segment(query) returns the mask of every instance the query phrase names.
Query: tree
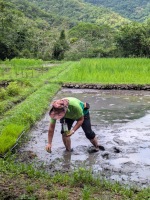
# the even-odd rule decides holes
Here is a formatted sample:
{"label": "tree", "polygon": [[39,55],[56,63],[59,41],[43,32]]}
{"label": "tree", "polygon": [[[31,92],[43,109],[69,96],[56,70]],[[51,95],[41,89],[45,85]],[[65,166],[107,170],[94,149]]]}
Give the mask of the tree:
{"label": "tree", "polygon": [[16,29],[18,29],[18,24],[19,18],[21,15],[21,13],[16,10],[13,9],[12,7],[13,7],[11,3],[6,2],[2,0],[0,0],[0,59],[5,60],[3,59],[9,58],[9,59],[14,57],[18,55],[18,52],[15,44],[16,36]]}
{"label": "tree", "polygon": [[55,42],[53,49],[53,58],[57,60],[61,60],[64,59],[64,55],[65,51],[69,49],[69,46],[66,39],[65,32],[63,29],[60,34],[60,35],[59,39]]}
{"label": "tree", "polygon": [[149,57],[150,53],[149,41],[150,35],[149,27],[147,25],[136,23],[130,23],[132,24],[125,25],[121,28],[119,33],[116,38],[117,45],[119,53],[120,52],[121,52],[121,56],[130,57],[128,56],[137,57],[142,57],[144,56]]}

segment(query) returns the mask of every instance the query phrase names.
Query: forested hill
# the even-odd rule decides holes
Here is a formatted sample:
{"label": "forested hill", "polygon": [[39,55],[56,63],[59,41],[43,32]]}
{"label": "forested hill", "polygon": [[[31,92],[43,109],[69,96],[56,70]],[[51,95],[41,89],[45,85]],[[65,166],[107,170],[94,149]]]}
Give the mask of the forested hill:
{"label": "forested hill", "polygon": [[73,26],[79,22],[86,22],[95,23],[98,25],[106,24],[111,26],[114,27],[122,25],[122,24],[127,22],[130,21],[122,17],[114,12],[110,11],[110,10],[103,7],[99,7],[92,5],[88,3],[85,3],[81,0],[34,0],[30,0],[30,1],[42,9],[43,9],[49,13],[52,13],[60,17],[65,17],[71,20],[72,22],[72,26]]}
{"label": "forested hill", "polygon": [[130,56],[137,57],[150,57],[150,19],[142,23],[133,23],[129,20],[126,19],[104,7],[95,6],[82,0],[0,0],[0,60],[11,59],[15,57],[36,58],[46,60],[50,60],[55,59],[60,60],[64,59],[69,60],[78,60],[85,57],[119,57],[121,56],[126,57]]}
{"label": "forested hill", "polygon": [[131,20],[133,20],[141,22],[149,18],[150,18],[150,0],[84,0],[84,2],[88,2],[94,5],[103,6],[112,10],[122,15],[122,16]]}

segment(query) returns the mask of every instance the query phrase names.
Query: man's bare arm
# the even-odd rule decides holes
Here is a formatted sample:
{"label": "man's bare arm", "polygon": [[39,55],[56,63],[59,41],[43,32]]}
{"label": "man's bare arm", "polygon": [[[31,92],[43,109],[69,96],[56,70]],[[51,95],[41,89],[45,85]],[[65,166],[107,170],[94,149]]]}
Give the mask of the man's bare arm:
{"label": "man's bare arm", "polygon": [[55,128],[55,124],[50,123],[48,133],[48,143],[46,147],[46,150],[49,152],[51,152],[52,142]]}
{"label": "man's bare arm", "polygon": [[74,134],[74,132],[82,126],[84,120],[84,116],[82,116],[82,117],[78,119],[76,124],[75,125],[70,131],[70,133],[65,136],[72,136],[70,135]]}

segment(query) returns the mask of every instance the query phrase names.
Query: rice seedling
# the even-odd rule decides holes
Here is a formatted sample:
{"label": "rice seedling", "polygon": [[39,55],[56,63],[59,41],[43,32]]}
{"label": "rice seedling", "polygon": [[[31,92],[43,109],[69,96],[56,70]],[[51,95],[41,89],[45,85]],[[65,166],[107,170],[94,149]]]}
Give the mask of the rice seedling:
{"label": "rice seedling", "polygon": [[11,135],[7,135],[7,138],[6,135],[1,135],[0,138],[0,155],[2,155],[12,147],[16,142],[17,141],[16,138],[12,137]]}
{"label": "rice seedling", "polygon": [[[2,134],[4,131],[5,133],[5,128],[11,124],[15,124],[15,126],[23,126],[23,130],[25,131],[29,129],[39,118],[44,112],[48,106],[50,99],[54,94],[60,87],[59,85],[55,84],[48,84],[46,85],[45,85],[27,98],[26,100],[19,104],[9,111],[5,113],[3,118],[0,122],[0,128],[2,131],[0,137],[2,137],[1,140],[1,141],[5,142],[4,139],[5,138],[7,142],[8,140],[7,138],[11,139],[10,138],[11,132],[8,132],[8,134]],[[18,131],[18,135],[13,137],[14,138],[8,146],[11,148],[15,143],[18,137],[18,136],[21,132]],[[3,148],[2,145],[0,145],[0,150],[1,154],[5,152],[5,151],[9,149],[7,146],[7,148]],[[41,98],[42,96],[42,100],[41,102]],[[1,146],[2,147],[2,151],[1,148]]]}
{"label": "rice seedling", "polygon": [[16,142],[19,136],[23,131],[24,130],[24,126],[14,124],[10,124],[6,126],[5,127],[2,131],[0,137],[0,154],[2,154],[2,155],[13,146]]}
{"label": "rice seedling", "polygon": [[[40,72],[44,73],[43,70],[43,62],[42,60],[28,59],[24,59],[22,58],[20,59],[15,58],[11,60],[7,60],[2,63],[4,64],[0,66],[0,70],[1,76],[3,79],[6,78],[26,78],[31,77],[32,79],[35,75],[35,78],[39,73]],[[6,67],[7,65],[7,69]]]}
{"label": "rice seedling", "polygon": [[[16,131],[16,133],[9,130],[9,128],[13,129],[13,127],[10,127],[11,124],[14,124],[14,130],[15,132],[15,126],[23,126],[23,130],[28,130],[40,117],[44,112],[48,106],[49,100],[60,87],[60,85],[54,84],[49,84],[49,79],[54,76],[55,78],[59,72],[63,70],[65,66],[61,68],[59,67],[51,70],[51,72],[38,76],[38,78],[33,78],[33,77],[26,79],[21,78],[11,82],[7,88],[2,88],[1,90],[0,99],[2,100],[0,103],[0,113],[3,115],[0,121],[0,139],[1,143],[0,148],[0,153],[3,154],[9,150],[13,146],[14,146],[18,138],[22,131]],[[10,62],[14,64],[18,67],[18,65],[24,66],[33,66],[41,64],[41,61],[37,62],[33,60],[28,62],[27,59],[21,60],[15,59],[11,61],[4,61],[9,64],[6,66],[9,67]],[[15,80],[15,75],[14,78]]]}
{"label": "rice seedling", "polygon": [[83,59],[79,62],[73,63],[71,68],[72,69],[67,72],[67,77],[65,73],[61,75],[58,80],[64,82],[72,82],[87,83],[91,83],[112,84],[146,84],[150,83],[150,60],[146,58],[117,58],[119,59],[112,58],[108,59],[102,58],[104,59]]}

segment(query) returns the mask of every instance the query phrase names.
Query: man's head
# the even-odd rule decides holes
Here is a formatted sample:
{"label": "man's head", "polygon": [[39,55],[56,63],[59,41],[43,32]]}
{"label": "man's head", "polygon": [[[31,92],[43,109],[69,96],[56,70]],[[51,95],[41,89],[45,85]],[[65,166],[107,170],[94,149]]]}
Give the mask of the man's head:
{"label": "man's head", "polygon": [[60,100],[56,100],[52,103],[52,107],[49,113],[50,117],[53,119],[60,119],[64,117],[67,111],[69,102],[67,99],[58,99]]}

